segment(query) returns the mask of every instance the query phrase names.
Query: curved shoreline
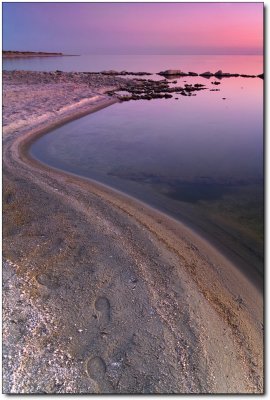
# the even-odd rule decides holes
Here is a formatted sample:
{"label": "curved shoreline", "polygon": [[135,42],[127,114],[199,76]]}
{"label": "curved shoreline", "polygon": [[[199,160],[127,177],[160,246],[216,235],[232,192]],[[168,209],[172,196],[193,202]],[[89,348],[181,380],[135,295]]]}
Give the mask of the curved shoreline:
{"label": "curved shoreline", "polygon": [[[116,213],[121,220],[124,227],[130,223],[138,225],[140,232],[144,231],[151,243],[156,243],[157,248],[164,249],[160,252],[167,252],[181,261],[180,276],[186,280],[187,288],[197,288],[198,294],[193,293],[194,300],[200,293],[202,305],[197,307],[202,312],[207,303],[219,321],[227,326],[239,347],[248,370],[257,351],[262,352],[260,348],[249,354],[251,348],[256,348],[257,331],[255,320],[262,318],[261,311],[261,295],[245,276],[210,244],[183,224],[141,202],[99,183],[75,176],[46,166],[31,158],[27,151],[33,140],[59,125],[100,109],[115,102],[111,99],[105,99],[100,104],[87,106],[76,110],[69,110],[68,114],[45,121],[39,126],[21,131],[13,138],[7,139],[6,147],[3,156],[7,171],[11,171],[15,177],[23,177],[28,176],[31,182],[54,198],[58,198],[69,206],[84,213],[91,212],[83,206],[90,194],[96,210],[102,207],[101,215],[108,215]],[[156,309],[159,315],[166,319],[167,315],[162,313],[157,296],[163,296],[154,285],[147,269],[143,268],[143,256],[138,266],[150,291]],[[117,219],[113,218],[110,226],[114,226],[117,232],[120,228]],[[240,293],[246,307],[241,308],[237,299]],[[201,338],[202,345],[210,351],[206,338]],[[212,353],[212,365],[217,365],[218,361]],[[176,321],[170,326],[173,332],[176,328]],[[121,239],[132,248],[133,243]],[[257,363],[261,364],[260,357],[256,357]],[[220,379],[217,384],[217,389],[222,384]],[[258,377],[249,381],[257,382]],[[196,324],[200,326],[196,315]],[[212,382],[212,392],[215,386]]]}
{"label": "curved shoreline", "polygon": [[[260,257],[261,255],[252,250],[246,245],[241,242],[237,249],[228,245],[223,245],[221,239],[217,240],[214,236],[215,232],[210,230],[203,235],[203,230],[202,226],[196,226],[196,221],[194,217],[188,222],[180,218],[182,217],[177,218],[146,202],[104,183],[98,181],[90,177],[86,177],[51,166],[37,159],[29,153],[30,147],[38,138],[60,126],[93,112],[97,111],[103,107],[103,105],[94,109],[90,105],[90,111],[86,111],[72,114],[68,117],[51,124],[37,132],[33,132],[31,138],[22,144],[22,148],[25,161],[37,166],[39,165],[46,169],[48,173],[53,170],[60,173],[71,175],[80,180],[89,182],[96,185],[100,189],[105,188],[105,192],[112,192],[112,199],[118,192],[118,196],[122,197],[122,202],[125,203],[127,199],[133,200],[135,209],[141,204],[157,213],[156,218],[159,219],[159,214],[163,214],[176,223],[179,223],[179,229],[182,229],[189,236],[191,241],[197,241],[205,243],[205,246],[209,246],[209,250],[226,259],[228,263],[239,269],[241,273],[250,279],[251,284],[262,292],[263,290],[263,262]],[[249,261],[247,250],[251,253],[248,255],[254,257],[253,262]],[[105,104],[105,106],[112,104],[118,100],[113,100]],[[232,236],[229,241],[233,241]],[[234,239],[237,243],[237,238]],[[113,200],[110,202],[113,204]]]}
{"label": "curved shoreline", "polygon": [[[129,195],[107,185],[90,178],[84,177],[52,167],[37,160],[29,154],[29,149],[33,143],[40,137],[53,130],[67,123],[100,110],[119,101],[111,98],[106,100],[99,105],[95,106],[90,105],[89,109],[77,110],[51,123],[45,124],[44,127],[31,130],[26,133],[23,138],[18,140],[15,145],[16,147],[16,156],[33,167],[38,169],[42,169],[51,175],[72,178],[73,182],[88,185],[97,195],[102,196],[112,205],[118,207],[129,215],[135,218],[138,222],[147,227],[145,221],[144,214],[156,220],[161,220],[164,227],[170,230],[175,231],[181,236],[185,237],[192,243],[200,247],[206,255],[210,254],[216,259],[220,259],[222,263],[226,265],[229,270],[239,269],[209,241],[205,239],[193,229],[189,227],[181,221],[174,218]],[[158,230],[150,229],[153,233],[157,234],[160,229],[160,224],[154,228]],[[239,271],[241,275],[246,278],[243,271]],[[137,212],[143,207],[143,213]],[[250,283],[254,286],[254,281]],[[160,238],[163,236],[160,233]]]}

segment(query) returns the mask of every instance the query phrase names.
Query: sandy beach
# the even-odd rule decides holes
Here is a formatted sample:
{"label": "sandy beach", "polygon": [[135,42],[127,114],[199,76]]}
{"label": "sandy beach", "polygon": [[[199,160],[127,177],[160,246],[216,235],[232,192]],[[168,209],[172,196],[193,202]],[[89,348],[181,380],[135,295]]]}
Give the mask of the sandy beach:
{"label": "sandy beach", "polygon": [[3,392],[8,393],[263,393],[263,294],[242,271],[230,262],[212,245],[183,224],[132,198],[96,182],[81,178],[43,165],[29,156],[28,149],[33,140],[60,125],[115,103],[118,99],[105,93],[119,88],[126,79],[115,76],[80,73],[49,73],[19,71],[3,73],[3,344]]}

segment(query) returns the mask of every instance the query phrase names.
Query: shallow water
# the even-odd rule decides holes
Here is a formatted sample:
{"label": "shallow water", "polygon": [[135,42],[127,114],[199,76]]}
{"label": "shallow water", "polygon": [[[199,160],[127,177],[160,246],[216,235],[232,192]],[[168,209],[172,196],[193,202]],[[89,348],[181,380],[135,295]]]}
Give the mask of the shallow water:
{"label": "shallow water", "polygon": [[196,96],[186,97],[175,94],[172,99],[144,100],[116,104],[100,111],[69,123],[38,139],[31,147],[31,152],[34,157],[52,166],[100,181],[142,200],[192,226],[233,258],[238,257],[236,261],[251,265],[255,269],[262,273],[263,253],[263,83],[262,79],[234,78],[222,79],[220,85],[216,86],[210,83],[216,79],[190,78],[180,78],[177,84],[183,85],[184,81],[191,83],[204,83],[208,89],[219,88],[216,92],[208,90],[198,92]]}

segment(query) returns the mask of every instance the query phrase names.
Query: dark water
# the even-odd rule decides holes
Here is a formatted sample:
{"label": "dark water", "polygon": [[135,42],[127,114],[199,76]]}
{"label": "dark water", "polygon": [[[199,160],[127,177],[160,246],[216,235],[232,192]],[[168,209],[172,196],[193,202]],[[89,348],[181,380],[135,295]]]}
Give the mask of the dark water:
{"label": "dark water", "polygon": [[220,85],[216,86],[211,83],[215,79],[196,78],[180,78],[178,84],[189,83],[203,83],[210,89],[219,87],[220,91],[207,90],[198,92],[197,96],[185,97],[175,94],[173,99],[143,100],[116,104],[93,114],[67,124],[40,138],[32,145],[31,152],[34,157],[52,166],[100,181],[140,199],[188,224],[209,239],[230,257],[245,268],[251,267],[261,273],[263,266],[263,81],[258,78],[254,79],[234,78],[222,79]]}

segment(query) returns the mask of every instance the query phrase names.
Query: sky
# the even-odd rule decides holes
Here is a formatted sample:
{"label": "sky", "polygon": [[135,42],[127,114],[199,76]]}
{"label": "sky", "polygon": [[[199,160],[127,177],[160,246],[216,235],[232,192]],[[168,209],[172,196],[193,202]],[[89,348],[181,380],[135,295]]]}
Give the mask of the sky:
{"label": "sky", "polygon": [[8,50],[61,52],[71,54],[263,54],[263,3],[9,3],[5,2],[3,6],[3,49]]}

